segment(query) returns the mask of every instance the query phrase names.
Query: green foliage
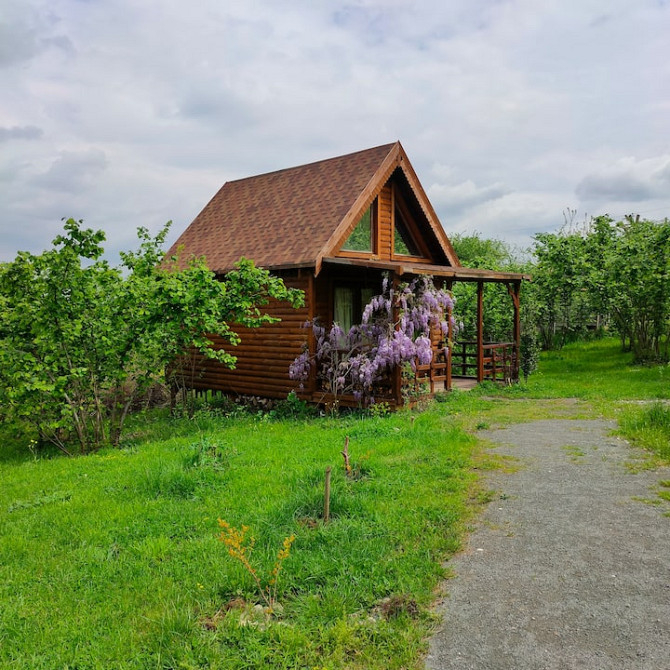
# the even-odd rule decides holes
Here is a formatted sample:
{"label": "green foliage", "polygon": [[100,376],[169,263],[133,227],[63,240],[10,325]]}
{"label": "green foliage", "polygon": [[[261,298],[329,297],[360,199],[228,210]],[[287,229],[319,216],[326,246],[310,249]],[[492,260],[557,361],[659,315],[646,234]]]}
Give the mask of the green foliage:
{"label": "green foliage", "polygon": [[515,264],[517,260],[511,249],[504,241],[482,238],[478,232],[470,235],[455,234],[450,238],[456,252],[462,264],[467,267],[500,270],[507,268]]}
{"label": "green foliage", "polygon": [[342,248],[344,250],[364,252],[372,252],[372,224],[371,209],[367,209],[345,243]]}
{"label": "green foliage", "polygon": [[270,412],[270,417],[278,419],[305,419],[316,416],[317,412],[316,407],[299,398],[295,392],[291,391],[285,400],[277,402]]}
{"label": "green foliage", "polygon": [[145,228],[139,228],[140,249],[122,254],[122,265],[116,269],[102,259],[104,233],[83,228],[82,223],[69,219],[49,250],[38,256],[22,251],[13,262],[0,265],[0,417],[33,427],[43,440],[51,441],[69,454],[67,447],[74,440],[82,453],[108,443],[118,445],[128,411],[134,400],[165,374],[164,369],[190,347],[232,367],[236,360],[226,349],[214,350],[205,333],[215,334],[234,346],[239,339],[228,324],[237,323],[252,327],[271,320],[259,310],[271,297],[299,304],[303,296],[243,258],[224,280],[218,282],[202,260],[178,271],[173,259],[164,264],[162,248],[169,224],[153,239]]}
{"label": "green foliage", "polygon": [[[522,370],[526,373],[532,371],[537,338],[544,349],[562,348],[568,343],[600,333],[607,324],[615,327],[624,343],[628,342],[636,361],[667,361],[670,353],[670,221],[652,222],[630,216],[618,222],[602,215],[581,226],[574,226],[570,219],[558,233],[535,234],[534,263],[518,261],[510,248],[502,241],[481,239],[478,235],[452,237],[452,242],[461,262],[466,266],[527,273],[532,275],[532,282],[524,284],[521,296]],[[484,288],[484,338],[490,341],[511,340],[512,312],[503,286],[493,284]],[[457,319],[464,323],[458,339],[474,339],[476,324],[476,286],[458,282],[454,287]]]}
{"label": "green foliage", "polygon": [[[450,239],[462,264],[467,267],[533,274],[534,269],[529,261],[520,259],[518,254],[505,242],[499,240],[483,239],[476,233],[472,235],[455,235]],[[513,342],[514,313],[512,300],[505,285],[490,283],[483,286],[484,340],[490,342]],[[520,314],[521,336],[520,368],[526,378],[536,369],[538,349],[536,324],[538,311],[537,292],[534,286],[526,282],[522,285]],[[477,283],[458,282],[453,285],[456,322],[463,325],[458,333],[458,341],[476,340],[477,314]]]}
{"label": "green foliage", "polygon": [[[471,235],[454,235],[450,240],[462,264],[467,267],[509,271],[520,271],[522,266],[506,243],[499,240],[484,239],[476,233]],[[513,327],[513,316],[512,301],[504,285],[492,283],[484,286],[484,340],[490,342],[512,341]],[[476,339],[477,317],[477,284],[468,282],[456,282],[453,287],[455,306],[455,318],[460,327],[458,339],[463,341]]]}
{"label": "green foliage", "polygon": [[539,361],[540,347],[534,330],[531,326],[522,332],[520,340],[520,358],[521,356],[520,368],[526,382],[529,376],[537,369]]}
{"label": "green foliage", "polygon": [[587,240],[592,247],[593,271],[593,290],[615,322],[622,337],[628,339],[636,361],[667,361],[669,357],[670,337],[670,221],[658,222],[647,221],[629,216],[623,221],[615,223],[607,217],[600,217],[595,220]]}
{"label": "green foliage", "polygon": [[185,457],[184,463],[187,468],[202,468],[223,471],[228,467],[231,455],[235,453],[231,448],[205,436],[192,444],[192,452]]}
{"label": "green foliage", "polygon": [[534,280],[532,288],[538,305],[537,326],[545,348],[560,347],[567,342],[586,335],[590,330],[609,320],[614,324],[624,343],[628,340],[636,361],[668,361],[670,334],[670,221],[652,222],[630,216],[617,223],[605,215],[594,219],[581,229],[564,229],[558,233],[543,233],[535,236],[536,265],[533,271]]}
{"label": "green foliage", "polygon": [[595,319],[594,295],[585,289],[589,274],[589,267],[586,243],[582,234],[564,230],[558,233],[542,233],[535,235],[534,251],[536,262],[533,272],[533,291],[538,304],[536,324],[544,349],[560,348],[567,343],[585,335],[588,327]]}

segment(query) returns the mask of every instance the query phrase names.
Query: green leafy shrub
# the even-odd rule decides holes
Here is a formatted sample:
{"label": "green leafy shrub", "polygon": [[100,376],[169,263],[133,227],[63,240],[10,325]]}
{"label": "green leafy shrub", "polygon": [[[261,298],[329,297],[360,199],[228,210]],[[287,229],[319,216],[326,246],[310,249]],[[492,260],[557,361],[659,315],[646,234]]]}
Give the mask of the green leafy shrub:
{"label": "green leafy shrub", "polygon": [[271,418],[282,419],[305,419],[314,417],[317,413],[317,409],[305,401],[300,399],[293,390],[288,394],[287,398],[276,403],[270,412]]}
{"label": "green leafy shrub", "polygon": [[108,444],[118,446],[125,420],[133,404],[161,379],[170,365],[172,383],[187,374],[178,363],[186,350],[196,351],[234,368],[235,358],[224,349],[215,349],[207,334],[215,335],[233,346],[240,340],[228,323],[254,327],[277,320],[259,311],[271,298],[285,300],[297,307],[303,300],[302,292],[287,288],[282,281],[243,258],[220,282],[201,259],[180,268],[176,258],[164,260],[161,248],[168,231],[169,223],[153,239],[145,228],[138,229],[140,244],[138,251],[121,253],[122,265],[114,268],[102,258],[105,233],[82,228],[82,222],[69,219],[49,250],[37,256],[23,251],[12,262],[0,265],[0,419],[32,427],[43,438],[69,454],[68,446],[74,441],[82,454]]}

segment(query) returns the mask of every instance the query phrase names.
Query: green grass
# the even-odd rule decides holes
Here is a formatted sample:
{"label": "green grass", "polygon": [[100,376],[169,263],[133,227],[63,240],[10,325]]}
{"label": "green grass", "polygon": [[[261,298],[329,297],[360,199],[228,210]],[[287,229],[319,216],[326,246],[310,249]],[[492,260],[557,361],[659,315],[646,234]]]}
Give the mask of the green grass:
{"label": "green grass", "polygon": [[670,462],[670,404],[664,404],[659,401],[646,406],[628,407],[622,411],[619,421],[622,434],[647,449],[657,454],[661,459]]}
{"label": "green grass", "polygon": [[619,339],[607,338],[568,345],[561,350],[542,354],[539,372],[529,377],[526,391],[529,396],[537,398],[571,397],[595,401],[608,401],[632,399],[670,399],[670,365],[650,366],[632,365],[632,353],[622,353]]}
{"label": "green grass", "polygon": [[[218,668],[291,667],[412,668],[434,621],[429,611],[435,587],[443,576],[442,561],[458,547],[472,476],[469,465],[474,441],[435,409],[411,419],[407,413],[389,417],[304,421],[269,421],[257,418],[218,419],[204,416],[196,423],[159,418],[136,425],[134,445],[81,458],[18,458],[15,450],[0,466],[0,603],[0,668]],[[239,610],[220,613],[232,600],[259,601],[250,577],[217,540],[219,516],[236,526],[249,525],[257,540],[254,554],[262,570],[269,570],[284,537],[294,533],[297,539],[285,564],[279,591],[284,616],[266,627],[239,626]],[[347,434],[354,465],[368,452],[357,481],[344,477],[340,453]],[[322,524],[324,470],[333,465],[331,523]],[[375,614],[386,597],[413,603],[387,617]]]}
{"label": "green grass", "polygon": [[559,352],[548,352],[543,355],[539,373],[530,377],[527,386],[528,393],[531,397],[578,398],[586,402],[595,414],[617,419],[620,434],[635,444],[653,453],[664,462],[670,462],[670,405],[667,401],[670,397],[670,365],[632,365],[632,354],[622,352],[619,340],[610,338],[569,345]]}
{"label": "green grass", "polygon": [[[222,417],[214,412],[197,412],[195,419],[171,419],[161,412],[132,416],[123,448],[71,459],[57,453],[29,451],[29,443],[3,428],[0,466],[0,667],[9,669],[282,668],[419,668],[435,618],[430,609],[445,571],[444,562],[458,547],[473,507],[487,502],[491,493],[477,487],[477,474],[497,466],[513,471],[517,465],[481,453],[480,431],[516,422],[547,418],[619,417],[625,435],[668,460],[668,404],[655,404],[670,393],[669,367],[634,367],[612,339],[571,346],[542,356],[540,372],[524,384],[505,390],[487,384],[473,392],[449,394],[420,414],[401,412],[393,416],[274,420],[259,416]],[[254,558],[261,574],[269,572],[285,536],[297,536],[278,585],[282,614],[269,622],[239,623],[247,616],[237,605],[260,602],[252,578],[218,540],[218,517],[236,526],[248,525],[256,540]],[[322,523],[324,471],[333,466],[331,522]],[[341,451],[346,435],[357,479],[343,475]]]}
{"label": "green grass", "polygon": [[515,422],[566,416],[574,418],[589,418],[604,417],[618,420],[620,434],[630,441],[654,454],[663,464],[670,462],[670,365],[632,365],[632,353],[622,352],[619,340],[614,337],[567,345],[560,351],[542,352],[539,370],[525,382],[506,388],[483,383],[463,401],[464,405],[462,425],[469,430],[476,428],[476,422],[482,422],[482,417],[493,426]]}

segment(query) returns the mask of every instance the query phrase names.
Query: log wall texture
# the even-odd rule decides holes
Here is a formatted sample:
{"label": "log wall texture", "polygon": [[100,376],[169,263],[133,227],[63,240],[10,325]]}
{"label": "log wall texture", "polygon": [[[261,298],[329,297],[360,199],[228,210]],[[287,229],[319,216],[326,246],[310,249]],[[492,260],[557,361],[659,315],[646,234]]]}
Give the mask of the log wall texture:
{"label": "log wall texture", "polygon": [[281,398],[285,398],[291,390],[299,391],[299,383],[289,378],[289,366],[300,353],[308,339],[308,330],[302,326],[309,319],[311,298],[309,294],[310,280],[308,274],[311,270],[297,272],[281,275],[287,286],[305,291],[305,307],[293,309],[288,303],[272,300],[262,311],[274,317],[279,317],[281,321],[256,328],[233,327],[235,331],[241,338],[241,342],[234,347],[217,337],[211,338],[216,348],[224,348],[237,358],[236,369],[230,370],[219,362],[200,357],[196,360],[194,377],[187,381],[187,386],[197,389],[208,389],[234,394]]}
{"label": "log wall texture", "polygon": [[391,184],[387,183],[382,189],[379,195],[378,214],[378,254],[381,260],[387,260],[391,259],[392,253],[392,231],[393,193]]}

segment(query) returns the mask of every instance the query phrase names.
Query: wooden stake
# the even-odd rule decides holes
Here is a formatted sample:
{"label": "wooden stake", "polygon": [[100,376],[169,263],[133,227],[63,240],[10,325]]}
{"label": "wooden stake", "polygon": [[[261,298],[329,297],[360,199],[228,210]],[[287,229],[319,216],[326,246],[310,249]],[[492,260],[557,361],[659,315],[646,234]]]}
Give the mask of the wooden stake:
{"label": "wooden stake", "polygon": [[350,463],[348,450],[349,440],[349,436],[346,436],[345,441],[345,445],[343,450],[341,453],[344,459],[345,472],[348,477],[351,473],[351,467]]}
{"label": "wooden stake", "polygon": [[324,507],[324,523],[328,523],[329,519],[330,511],[330,495],[331,473],[332,468],[328,466],[325,472],[325,484]]}

